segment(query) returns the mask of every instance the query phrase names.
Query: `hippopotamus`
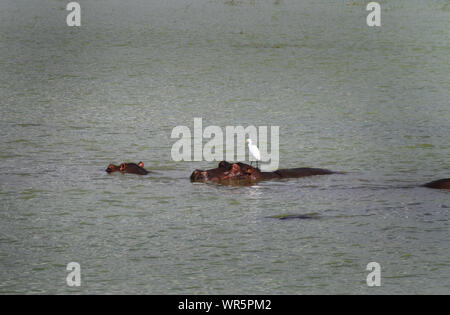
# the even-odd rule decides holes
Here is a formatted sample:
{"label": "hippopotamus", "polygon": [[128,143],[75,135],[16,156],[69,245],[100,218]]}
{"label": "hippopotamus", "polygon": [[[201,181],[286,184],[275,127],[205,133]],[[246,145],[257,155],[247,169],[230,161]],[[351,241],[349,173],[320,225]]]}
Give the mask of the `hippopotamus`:
{"label": "hippopotamus", "polygon": [[146,175],[149,173],[144,167],[144,163],[142,162],[137,163],[139,164],[131,163],[123,163],[119,166],[112,164],[110,164],[106,170],[106,172],[110,173],[119,171],[123,173],[129,173],[141,175]]}
{"label": "hippopotamus", "polygon": [[105,171],[109,173],[111,173],[115,172],[120,171],[120,166],[114,165],[115,164],[110,164]]}
{"label": "hippopotamus", "polygon": [[122,163],[120,166],[120,171],[124,173],[129,173],[141,175],[147,175],[149,172],[145,169],[144,168],[144,164],[141,162],[137,163],[139,164],[131,163]]}
{"label": "hippopotamus", "polygon": [[272,172],[262,172],[260,169],[244,163],[230,163],[226,161],[219,162],[218,168],[207,170],[194,170],[190,177],[192,182],[201,182],[230,183],[238,183],[242,184],[249,183],[254,183],[263,180],[304,177],[318,175],[328,175],[336,173],[329,170],[314,168],[301,168],[283,169]]}
{"label": "hippopotamus", "polygon": [[435,181],[425,184],[424,187],[435,189],[445,189],[450,190],[450,179],[443,179]]}

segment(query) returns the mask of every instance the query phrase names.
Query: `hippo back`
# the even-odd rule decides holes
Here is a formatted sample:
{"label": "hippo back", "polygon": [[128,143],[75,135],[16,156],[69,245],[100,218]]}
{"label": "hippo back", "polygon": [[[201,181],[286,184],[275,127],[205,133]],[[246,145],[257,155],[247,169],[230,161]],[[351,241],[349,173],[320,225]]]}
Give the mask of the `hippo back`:
{"label": "hippo back", "polygon": [[435,181],[434,181],[424,185],[426,187],[436,189],[449,189],[450,191],[450,179],[443,179]]}
{"label": "hippo back", "polygon": [[282,169],[274,172],[280,175],[280,177],[287,178],[293,178],[310,176],[321,175],[329,175],[335,173],[329,170],[314,168],[293,168],[291,169]]}

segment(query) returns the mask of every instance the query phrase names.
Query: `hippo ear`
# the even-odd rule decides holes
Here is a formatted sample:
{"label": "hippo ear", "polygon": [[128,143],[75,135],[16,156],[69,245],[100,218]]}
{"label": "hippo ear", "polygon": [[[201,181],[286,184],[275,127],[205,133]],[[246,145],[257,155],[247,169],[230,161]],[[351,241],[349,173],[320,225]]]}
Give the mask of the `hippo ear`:
{"label": "hippo ear", "polygon": [[120,166],[120,171],[122,171],[126,168],[126,164],[124,163],[123,162]]}
{"label": "hippo ear", "polygon": [[225,161],[221,161],[219,164],[219,168],[223,168],[227,170],[231,169],[231,164],[229,162]]}
{"label": "hippo ear", "polygon": [[141,160],[138,164],[139,167],[144,168],[144,164]]}

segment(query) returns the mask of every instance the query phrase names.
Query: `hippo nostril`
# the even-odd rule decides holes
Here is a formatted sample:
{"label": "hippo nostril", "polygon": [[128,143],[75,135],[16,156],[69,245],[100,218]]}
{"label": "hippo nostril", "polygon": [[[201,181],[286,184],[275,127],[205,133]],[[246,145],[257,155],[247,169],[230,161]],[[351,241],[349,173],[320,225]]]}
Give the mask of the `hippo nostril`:
{"label": "hippo nostril", "polygon": [[191,181],[194,181],[199,179],[201,171],[200,173],[200,171],[196,169],[191,175]]}

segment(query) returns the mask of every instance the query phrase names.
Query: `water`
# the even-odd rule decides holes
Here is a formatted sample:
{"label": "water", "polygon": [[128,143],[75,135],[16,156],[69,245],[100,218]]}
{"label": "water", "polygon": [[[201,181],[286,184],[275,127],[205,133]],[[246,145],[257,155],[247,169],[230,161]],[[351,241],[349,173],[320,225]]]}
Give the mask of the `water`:
{"label": "water", "polygon": [[[82,1],[81,28],[66,27],[65,0],[32,1],[3,0],[0,4],[0,201],[0,293],[23,293],[268,294],[355,294],[450,293],[449,193],[418,187],[425,182],[449,176],[450,162],[449,52],[450,8],[449,1],[382,1],[382,28],[369,28],[366,23],[365,1],[228,1],[218,0],[166,1]],[[194,117],[203,117],[203,126],[280,125],[280,168],[306,166],[327,168],[348,173],[343,175],[265,182],[249,187],[230,187],[190,183],[188,179],[193,169],[215,167],[209,162],[172,162],[170,132],[177,124],[192,127]],[[103,171],[109,163],[142,160],[155,173],[145,177],[118,174],[108,175]],[[82,282],[80,289],[66,286],[66,265],[73,261],[81,264]],[[382,287],[366,287],[367,263],[377,261],[382,267]],[[270,217],[290,214],[307,215],[305,219],[281,220]]]}

